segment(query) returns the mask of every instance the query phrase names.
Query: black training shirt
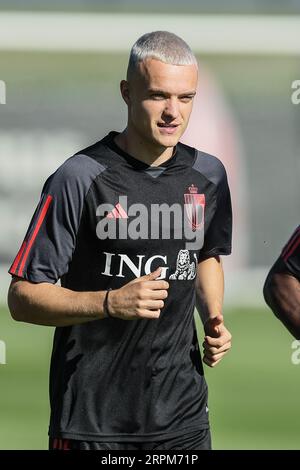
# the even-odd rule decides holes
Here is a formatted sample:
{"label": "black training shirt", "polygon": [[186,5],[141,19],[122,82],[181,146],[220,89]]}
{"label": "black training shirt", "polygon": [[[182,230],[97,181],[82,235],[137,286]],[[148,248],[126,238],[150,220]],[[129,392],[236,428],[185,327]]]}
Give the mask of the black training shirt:
{"label": "black training shirt", "polygon": [[277,262],[278,265],[282,266],[282,269],[289,272],[299,280],[300,280],[300,224],[294,232],[282,250],[279,260]]}
{"label": "black training shirt", "polygon": [[[208,427],[206,387],[194,320],[196,268],[198,262],[212,256],[229,254],[231,250],[231,228],[232,222],[230,196],[225,169],[217,158],[179,143],[170,159],[156,167],[150,166],[125,153],[114,142],[115,132],[111,132],[108,136],[65,161],[44,185],[40,201],[33,216],[21,247],[8,272],[35,283],[46,282],[55,283],[61,278],[61,286],[77,291],[93,291],[119,288],[135,278],[154,271],[159,266],[163,267],[161,278],[166,279],[170,285],[167,298],[159,319],[138,319],[129,321],[108,318],[73,326],[57,327],[55,331],[50,374],[51,418],[49,436],[83,440],[106,441],[122,440],[141,441],[161,440],[185,432]],[[191,233],[199,237],[192,245],[186,246]],[[181,215],[190,231],[185,233]],[[174,209],[170,216],[166,218],[169,209]]]}

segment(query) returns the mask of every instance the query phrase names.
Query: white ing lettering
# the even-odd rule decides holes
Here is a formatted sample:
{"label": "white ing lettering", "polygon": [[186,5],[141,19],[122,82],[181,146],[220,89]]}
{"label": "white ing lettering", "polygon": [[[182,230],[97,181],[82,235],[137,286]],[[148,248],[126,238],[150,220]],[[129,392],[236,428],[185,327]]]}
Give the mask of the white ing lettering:
{"label": "white ing lettering", "polygon": [[[133,273],[136,278],[149,274],[154,271],[152,265],[155,260],[160,260],[159,265],[162,269],[160,276],[156,279],[164,279],[168,277],[167,273],[169,269],[167,256],[155,255],[145,260],[145,255],[136,255],[135,262],[126,254],[102,252],[105,257],[105,266],[104,271],[100,274],[107,276],[125,277],[124,271],[128,268]],[[169,274],[169,279],[176,280],[191,280],[195,279],[197,272],[197,265],[198,261],[196,253],[191,256],[188,250],[182,249],[177,253],[176,268]],[[163,262],[166,266],[161,266]]]}
{"label": "white ing lettering", "polygon": [[[135,277],[140,277],[145,274],[149,274],[153,271],[152,264],[155,259],[161,259],[166,265],[167,261],[167,256],[156,255],[146,260],[143,266],[143,262],[146,255],[136,255],[136,262],[132,261],[126,254],[119,254],[103,252],[106,258],[105,263],[105,270],[100,274],[107,276],[112,276],[114,275],[111,271],[112,262],[112,258],[115,257],[115,263],[118,262],[118,273],[114,276],[119,277],[125,277],[124,272],[124,265],[133,273]],[[165,279],[168,267],[162,267],[162,271],[160,276],[156,279]]]}

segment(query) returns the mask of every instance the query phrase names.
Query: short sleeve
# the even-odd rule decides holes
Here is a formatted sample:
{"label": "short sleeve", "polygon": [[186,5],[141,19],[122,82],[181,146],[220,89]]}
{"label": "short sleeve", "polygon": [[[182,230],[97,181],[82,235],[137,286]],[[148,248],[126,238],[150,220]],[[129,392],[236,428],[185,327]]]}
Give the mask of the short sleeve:
{"label": "short sleeve", "polygon": [[205,227],[204,242],[203,248],[200,251],[198,258],[199,262],[210,257],[220,255],[228,255],[231,253],[232,243],[232,214],[231,197],[227,179],[226,171],[223,165],[219,161],[218,168],[218,172],[219,176],[217,181],[213,215],[210,220],[209,225]]}
{"label": "short sleeve", "polygon": [[300,280],[300,224],[290,238],[284,247],[280,255],[280,259],[283,264],[288,272],[295,276],[296,278]]}
{"label": "short sleeve", "polygon": [[56,283],[68,270],[76,244],[76,239],[86,194],[92,182],[104,168],[95,160],[85,155],[79,154],[70,158],[53,174],[45,182],[39,202],[33,215],[22,244],[9,270],[9,274],[17,276],[36,283],[43,282]]}

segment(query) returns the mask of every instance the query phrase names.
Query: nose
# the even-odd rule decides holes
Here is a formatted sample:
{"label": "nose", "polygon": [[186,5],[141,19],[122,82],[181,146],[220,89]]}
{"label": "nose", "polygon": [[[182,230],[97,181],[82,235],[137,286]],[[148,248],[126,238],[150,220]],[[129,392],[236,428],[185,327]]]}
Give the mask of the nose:
{"label": "nose", "polygon": [[178,116],[179,112],[179,108],[178,104],[177,99],[172,97],[167,100],[166,101],[166,105],[164,111],[164,116],[170,118],[174,119]]}

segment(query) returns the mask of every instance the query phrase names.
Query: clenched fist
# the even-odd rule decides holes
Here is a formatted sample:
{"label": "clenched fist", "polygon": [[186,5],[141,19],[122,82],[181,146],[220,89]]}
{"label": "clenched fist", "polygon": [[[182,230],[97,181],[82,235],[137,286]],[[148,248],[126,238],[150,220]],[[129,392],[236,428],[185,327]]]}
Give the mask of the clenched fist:
{"label": "clenched fist", "polygon": [[147,275],[137,278],[118,289],[110,291],[107,304],[109,312],[111,316],[125,320],[131,320],[144,318],[155,319],[160,317],[161,310],[164,306],[164,300],[167,298],[169,285],[167,281],[163,280],[157,280],[161,273],[161,266],[153,272]]}

